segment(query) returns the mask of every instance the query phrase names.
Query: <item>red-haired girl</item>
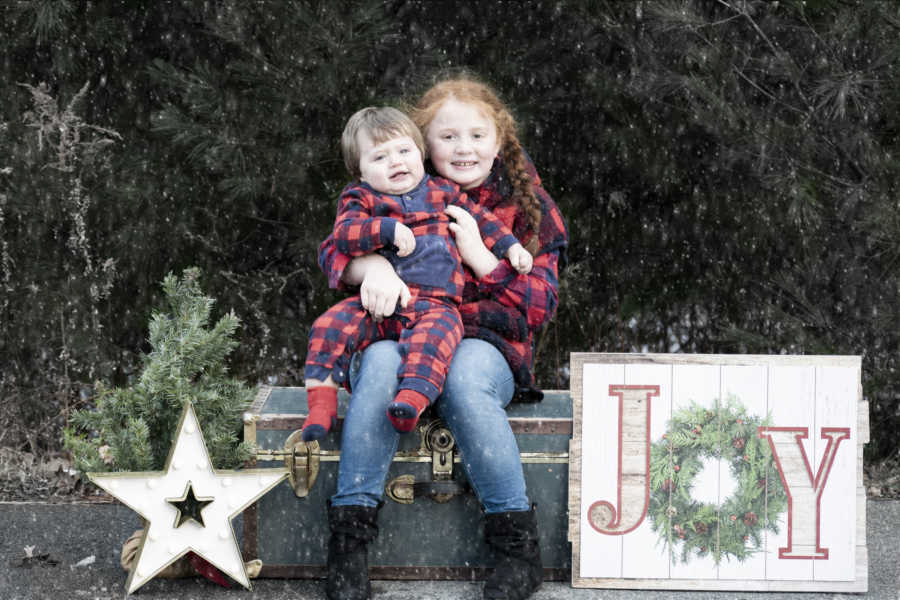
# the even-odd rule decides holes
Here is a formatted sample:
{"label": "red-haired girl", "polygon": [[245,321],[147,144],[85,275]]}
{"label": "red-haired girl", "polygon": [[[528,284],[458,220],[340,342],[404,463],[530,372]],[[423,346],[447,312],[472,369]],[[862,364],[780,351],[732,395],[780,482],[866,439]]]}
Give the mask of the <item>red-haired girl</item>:
{"label": "red-haired girl", "polygon": [[[528,498],[519,452],[504,409],[514,396],[531,401],[541,398],[532,374],[534,333],[554,315],[558,300],[558,272],[565,260],[567,233],[561,214],[541,183],[536,171],[520,145],[510,111],[487,85],[468,77],[453,77],[434,84],[421,98],[412,114],[422,131],[433,172],[460,185],[474,202],[494,212],[535,257],[531,273],[519,274],[506,259],[498,260],[484,245],[473,217],[451,206],[446,210],[456,221],[451,228],[467,271],[461,309],[465,334],[452,359],[443,391],[434,407],[453,433],[469,483],[484,508],[486,540],[498,558],[484,588],[484,598],[526,599],[540,586],[542,575],[535,511]],[[353,358],[350,376],[353,397],[344,421],[337,493],[332,497],[328,511],[330,530],[326,591],[330,599],[369,598],[366,545],[377,536],[377,517],[388,471],[400,437],[384,414],[397,391],[397,367],[402,361],[396,342],[380,340]],[[331,237],[320,248],[320,262],[332,286],[359,286],[363,304],[376,320],[392,314],[406,288],[385,258],[374,254],[353,258],[339,253]]]}

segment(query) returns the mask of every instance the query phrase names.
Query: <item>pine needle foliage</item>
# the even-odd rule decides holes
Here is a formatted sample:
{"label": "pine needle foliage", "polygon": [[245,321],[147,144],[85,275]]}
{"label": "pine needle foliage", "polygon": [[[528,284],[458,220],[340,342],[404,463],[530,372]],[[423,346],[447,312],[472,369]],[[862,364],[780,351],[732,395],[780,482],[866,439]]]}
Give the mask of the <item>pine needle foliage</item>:
{"label": "pine needle foliage", "polygon": [[95,409],[76,411],[65,433],[65,444],[74,454],[76,467],[82,471],[145,471],[162,469],[169,452],[184,402],[189,400],[194,406],[212,462],[218,468],[232,468],[240,465],[250,456],[252,445],[239,441],[242,415],[252,401],[253,390],[228,374],[226,359],[237,345],[234,335],[240,324],[238,317],[231,311],[209,326],[214,300],[202,293],[199,282],[200,272],[195,268],[185,269],[181,279],[169,274],[162,283],[167,305],[167,311],[154,313],[149,324],[149,342],[152,350],[144,356],[142,371],[134,386],[111,389],[98,384]]}
{"label": "pine needle foliage", "polygon": [[[241,340],[231,360],[243,377],[283,384],[301,384],[309,323],[336,299],[316,263],[316,248],[333,226],[335,200],[346,181],[338,141],[345,119],[363,105],[413,102],[439,73],[466,68],[494,85],[519,122],[519,137],[566,218],[570,233],[569,266],[561,279],[559,312],[537,340],[535,374],[544,389],[568,386],[566,364],[571,351],[861,355],[872,433],[866,460],[899,456],[893,433],[900,424],[900,302],[900,210],[900,14],[896,0],[561,0],[550,2],[439,3],[417,0],[91,2],[30,0],[0,7],[0,72],[0,222],[0,396],[11,408],[0,413],[6,443],[35,452],[52,448],[72,408],[82,406],[93,379],[124,385],[138,368],[144,328],[163,276],[194,264],[208,274],[210,294],[242,315]],[[82,121],[82,141],[110,139],[89,162],[89,147],[79,147],[79,160],[63,163],[37,110],[47,95]]]}

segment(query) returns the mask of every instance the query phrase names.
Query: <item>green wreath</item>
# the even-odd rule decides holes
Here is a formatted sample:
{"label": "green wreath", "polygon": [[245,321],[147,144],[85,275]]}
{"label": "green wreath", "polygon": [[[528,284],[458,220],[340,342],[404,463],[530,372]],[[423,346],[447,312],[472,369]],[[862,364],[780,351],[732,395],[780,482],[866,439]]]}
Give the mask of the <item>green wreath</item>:
{"label": "green wreath", "polygon": [[[679,557],[684,564],[693,556],[703,557],[711,556],[717,565],[725,558],[736,558],[740,563],[762,546],[762,533],[767,530],[777,534],[777,517],[787,509],[787,499],[768,444],[758,436],[758,427],[771,425],[769,420],[749,415],[736,397],[730,396],[718,412],[695,404],[676,412],[670,420],[667,433],[651,446],[650,465],[650,499],[649,514],[653,530],[659,534],[661,542],[670,548],[673,562]],[[697,502],[690,497],[695,477],[702,468],[702,458],[718,458],[728,462],[737,486],[736,492],[719,504]]]}

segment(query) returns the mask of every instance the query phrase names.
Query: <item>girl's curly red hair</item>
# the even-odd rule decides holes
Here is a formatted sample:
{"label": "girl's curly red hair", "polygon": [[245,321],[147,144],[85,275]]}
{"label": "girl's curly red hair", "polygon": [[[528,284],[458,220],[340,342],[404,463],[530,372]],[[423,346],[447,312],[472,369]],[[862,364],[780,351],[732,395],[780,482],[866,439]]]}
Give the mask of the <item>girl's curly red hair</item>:
{"label": "girl's curly red hair", "polygon": [[[443,103],[452,98],[464,103],[476,105],[495,125],[500,146],[500,151],[507,174],[513,189],[511,196],[518,204],[527,216],[534,233],[538,233],[542,217],[541,207],[532,187],[532,179],[527,168],[527,162],[516,132],[516,123],[509,110],[490,86],[468,75],[448,77],[431,86],[422,96],[412,112],[415,123],[424,133]],[[534,255],[537,251],[538,235],[533,235],[526,247]]]}

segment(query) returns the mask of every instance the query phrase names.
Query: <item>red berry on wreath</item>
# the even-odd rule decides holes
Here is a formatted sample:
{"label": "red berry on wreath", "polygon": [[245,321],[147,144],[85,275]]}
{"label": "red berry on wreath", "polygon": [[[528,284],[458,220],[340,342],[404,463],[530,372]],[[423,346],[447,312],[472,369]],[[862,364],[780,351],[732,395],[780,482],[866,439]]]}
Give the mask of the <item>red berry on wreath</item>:
{"label": "red berry on wreath", "polygon": [[750,462],[750,456],[746,454],[743,457],[744,461]]}
{"label": "red berry on wreath", "polygon": [[749,512],[744,515],[743,523],[748,526],[753,526],[758,523],[758,519],[757,515],[753,512]]}
{"label": "red berry on wreath", "polygon": [[730,514],[730,520],[732,521],[736,521],[737,517],[737,516],[732,514],[731,516]]}
{"label": "red berry on wreath", "polygon": [[672,480],[673,479],[667,479],[661,484],[661,489],[666,492],[671,492],[674,488],[674,484]]}
{"label": "red berry on wreath", "polygon": [[676,464],[676,465],[673,466],[673,470],[676,472],[680,471],[680,466]]}
{"label": "red berry on wreath", "polygon": [[737,438],[733,440],[733,447],[736,449],[742,449],[745,447],[746,443],[745,439],[741,438]]}

